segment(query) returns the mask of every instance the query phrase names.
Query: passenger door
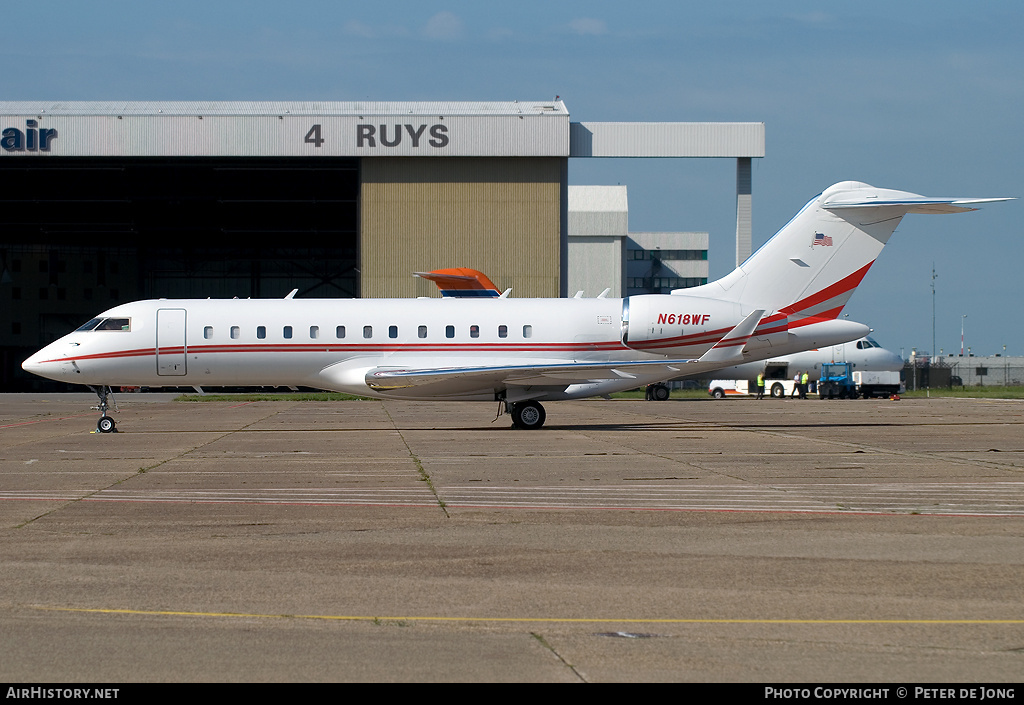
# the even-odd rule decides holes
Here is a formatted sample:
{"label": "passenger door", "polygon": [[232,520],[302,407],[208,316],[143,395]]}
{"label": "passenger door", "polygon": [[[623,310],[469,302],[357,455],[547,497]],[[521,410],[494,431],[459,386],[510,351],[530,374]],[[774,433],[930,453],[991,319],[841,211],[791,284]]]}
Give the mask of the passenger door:
{"label": "passenger door", "polygon": [[157,314],[156,337],[156,350],[157,374],[164,376],[183,376],[187,374],[186,363],[187,348],[186,343],[186,309],[158,309]]}

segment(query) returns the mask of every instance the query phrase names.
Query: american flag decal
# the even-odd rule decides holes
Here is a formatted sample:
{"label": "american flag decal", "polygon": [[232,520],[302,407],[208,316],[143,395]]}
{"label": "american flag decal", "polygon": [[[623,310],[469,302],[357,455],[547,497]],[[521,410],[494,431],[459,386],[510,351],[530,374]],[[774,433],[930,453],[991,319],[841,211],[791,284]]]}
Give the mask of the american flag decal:
{"label": "american flag decal", "polygon": [[812,247],[816,245],[831,247],[833,246],[833,242],[832,238],[821,233],[815,233],[814,238],[812,243]]}

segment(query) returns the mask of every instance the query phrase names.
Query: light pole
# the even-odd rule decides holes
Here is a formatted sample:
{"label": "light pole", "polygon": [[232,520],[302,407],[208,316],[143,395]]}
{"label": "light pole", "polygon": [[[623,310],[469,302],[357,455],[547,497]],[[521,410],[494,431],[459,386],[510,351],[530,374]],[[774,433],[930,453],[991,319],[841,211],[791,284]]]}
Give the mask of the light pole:
{"label": "light pole", "polygon": [[960,357],[963,357],[964,353],[964,319],[966,319],[967,315],[963,313],[962,317],[961,334],[961,350]]}
{"label": "light pole", "polygon": [[931,279],[933,319],[932,323],[933,333],[933,339],[930,353],[931,357],[935,357],[936,343],[936,301],[935,297],[936,293],[935,284],[935,280],[937,277],[935,270],[934,262],[933,260],[932,275]]}

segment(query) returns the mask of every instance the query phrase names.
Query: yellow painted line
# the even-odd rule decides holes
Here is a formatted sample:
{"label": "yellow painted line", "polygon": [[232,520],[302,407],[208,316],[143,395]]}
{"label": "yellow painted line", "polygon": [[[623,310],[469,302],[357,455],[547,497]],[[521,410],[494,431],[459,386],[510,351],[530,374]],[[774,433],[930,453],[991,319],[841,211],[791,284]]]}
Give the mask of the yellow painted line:
{"label": "yellow painted line", "polygon": [[277,614],[122,609],[108,608],[81,608],[32,605],[32,609],[67,612],[135,615],[268,619],[291,619],[341,621],[472,622],[507,623],[572,623],[691,624],[723,624],[774,625],[807,624],[829,625],[848,624],[952,625],[981,625],[1024,624],[1024,619],[767,619],[745,618],[587,618],[527,617],[477,617],[325,615]]}

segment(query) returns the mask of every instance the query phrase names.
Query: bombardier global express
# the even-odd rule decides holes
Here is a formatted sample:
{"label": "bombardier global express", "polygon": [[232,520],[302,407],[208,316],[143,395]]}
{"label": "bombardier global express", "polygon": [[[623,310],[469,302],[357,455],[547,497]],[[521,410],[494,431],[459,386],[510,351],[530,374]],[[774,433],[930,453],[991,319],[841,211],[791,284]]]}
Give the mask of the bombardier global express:
{"label": "bombardier global express", "polygon": [[656,382],[862,338],[869,328],[837,317],[905,214],[970,212],[976,204],[1009,199],[935,198],[842,181],[810,200],[788,224],[729,275],[708,284],[663,295],[638,295],[625,298],[515,299],[504,297],[405,299],[314,299],[146,300],[116,306],[36,353],[23,363],[24,370],[55,380],[89,385],[100,395],[99,431],[114,431],[114,421],[107,414],[107,391],[111,385],[168,386],[307,386],[379,398],[416,400],[497,401],[511,415],[514,427],[534,430],[544,425],[546,414],[541,402],[599,396]]}

